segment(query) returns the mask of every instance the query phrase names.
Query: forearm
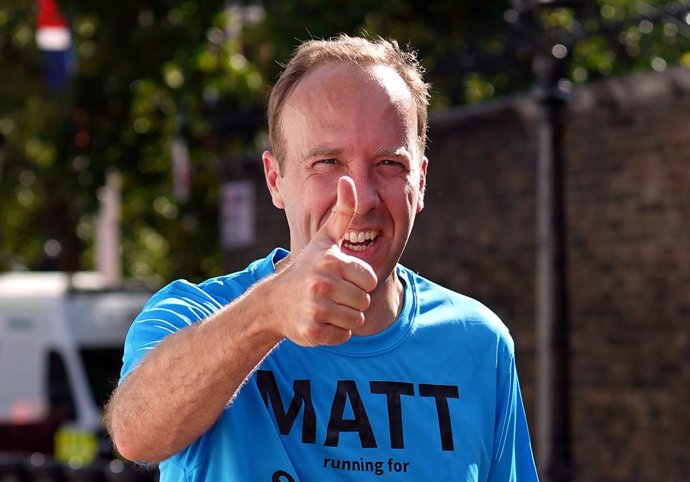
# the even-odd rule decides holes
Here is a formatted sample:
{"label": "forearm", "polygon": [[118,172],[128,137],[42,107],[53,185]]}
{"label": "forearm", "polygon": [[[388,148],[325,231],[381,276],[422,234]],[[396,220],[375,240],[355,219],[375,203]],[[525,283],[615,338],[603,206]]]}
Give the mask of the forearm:
{"label": "forearm", "polygon": [[114,394],[109,404],[106,421],[117,449],[126,458],[142,462],[157,462],[183,449],[195,440],[212,425],[242,384],[267,353],[280,341],[281,337],[269,329],[264,321],[272,317],[269,304],[260,302],[268,288],[261,284],[210,318],[165,338],[124,381]]}
{"label": "forearm", "polygon": [[253,286],[249,291],[216,314],[201,322],[167,337],[127,377],[113,396],[106,414],[106,423],[117,448],[125,458],[143,462],[159,461],[180,451],[194,441],[216,421],[221,412],[262,359],[284,338],[303,346],[331,345],[346,342],[354,329],[360,329],[365,321],[364,313],[370,302],[369,293],[377,287],[376,275],[370,266],[359,260],[341,253],[333,237],[342,239],[349,224],[334,215],[296,259],[286,260],[278,272]]}

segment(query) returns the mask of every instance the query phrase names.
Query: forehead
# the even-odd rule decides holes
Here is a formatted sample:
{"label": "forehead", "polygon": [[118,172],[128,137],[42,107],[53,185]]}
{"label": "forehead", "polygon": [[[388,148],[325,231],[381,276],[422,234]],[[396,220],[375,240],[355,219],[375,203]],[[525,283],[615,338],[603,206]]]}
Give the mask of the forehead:
{"label": "forehead", "polygon": [[315,136],[321,136],[320,142],[325,142],[329,134],[335,134],[346,142],[349,138],[353,143],[387,139],[398,143],[402,142],[410,148],[416,141],[416,110],[411,92],[399,74],[389,67],[382,65],[362,67],[349,63],[335,63],[318,67],[299,82],[286,101],[281,121],[288,151],[298,140],[313,142]]}
{"label": "forehead", "polygon": [[329,101],[333,102],[346,97],[371,97],[375,95],[385,96],[390,103],[401,104],[413,104],[413,99],[409,89],[398,73],[390,67],[383,65],[359,66],[353,63],[342,62],[327,64],[316,68],[310,72],[296,85],[294,90],[287,100],[287,104],[294,104]]}

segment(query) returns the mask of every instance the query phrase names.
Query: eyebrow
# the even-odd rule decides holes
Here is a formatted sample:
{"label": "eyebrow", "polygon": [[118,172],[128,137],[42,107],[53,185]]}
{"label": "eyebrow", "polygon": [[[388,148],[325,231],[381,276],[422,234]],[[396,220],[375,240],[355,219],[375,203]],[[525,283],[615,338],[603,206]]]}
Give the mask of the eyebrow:
{"label": "eyebrow", "polygon": [[379,148],[377,155],[379,157],[386,157],[405,158],[409,160],[412,159],[412,154],[405,146],[392,150],[388,148],[384,147]]}
{"label": "eyebrow", "polygon": [[337,156],[342,153],[342,149],[332,147],[324,146],[317,146],[309,151],[304,155],[302,157],[303,161],[306,161],[315,157],[333,156]]}
{"label": "eyebrow", "polygon": [[[317,146],[306,153],[306,154],[301,157],[304,162],[316,157],[325,157],[330,156],[337,157],[342,153],[342,149],[328,146]],[[388,157],[412,159],[412,153],[405,147],[400,147],[396,149],[392,149],[385,147],[381,147],[377,150],[376,157]]]}

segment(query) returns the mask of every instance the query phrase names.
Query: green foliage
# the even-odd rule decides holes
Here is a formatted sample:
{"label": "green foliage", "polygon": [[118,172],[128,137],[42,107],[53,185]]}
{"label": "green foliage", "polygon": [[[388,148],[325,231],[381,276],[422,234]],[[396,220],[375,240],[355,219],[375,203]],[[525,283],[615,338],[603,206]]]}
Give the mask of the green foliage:
{"label": "green foliage", "polygon": [[631,71],[653,70],[662,71],[673,65],[690,66],[687,59],[690,52],[690,2],[672,2],[657,0],[612,0],[599,3],[599,30],[579,43],[574,52],[572,72],[578,82],[613,74],[620,74]]}
{"label": "green foliage", "polygon": [[[690,66],[688,1],[638,0],[605,0],[582,2],[579,9],[540,7],[531,12],[513,12],[510,0],[430,1],[393,0],[376,4],[363,0],[328,2],[321,0],[265,0],[260,8],[219,0],[125,0],[114,2],[67,0],[59,2],[71,22],[76,69],[69,90],[51,93],[43,84],[41,56],[35,45],[35,1],[17,0],[0,4],[0,133],[5,141],[0,153],[0,269],[90,269],[94,267],[94,238],[98,204],[97,193],[108,171],[115,168],[122,177],[122,237],[125,274],[162,280],[183,276],[197,280],[222,271],[218,242],[218,187],[225,166],[260,150],[265,142],[263,111],[267,86],[276,80],[280,67],[300,40],[332,36],[340,32],[391,37],[418,50],[433,88],[432,109],[477,102],[527,89],[533,85],[532,58],[536,51],[550,53],[554,45],[562,44],[564,72],[574,83],[635,70],[662,70],[676,64]],[[189,199],[175,198],[170,153],[175,139],[186,141],[193,175]]]}
{"label": "green foliage", "polygon": [[[219,269],[217,213],[218,183],[222,163],[239,153],[236,147],[250,144],[258,127],[256,117],[247,119],[245,133],[221,132],[211,122],[220,103],[249,112],[262,110],[265,83],[259,70],[243,56],[241,42],[224,30],[230,21],[222,2],[176,2],[167,7],[164,1],[144,8],[140,2],[74,2],[62,5],[70,15],[78,64],[69,92],[51,93],[43,88],[39,53],[34,44],[34,1],[0,7],[3,34],[2,51],[0,67],[4,73],[1,123],[2,133],[7,137],[0,209],[4,229],[0,252],[0,269],[93,269],[97,192],[110,168],[121,172],[123,193],[122,236],[126,275],[164,279],[180,275],[197,278]],[[191,197],[187,200],[172,199],[171,146],[174,138],[185,138],[189,146],[192,175]]]}
{"label": "green foliage", "polygon": [[[511,6],[509,0],[484,0],[466,1],[440,0],[424,2],[415,2],[408,0],[392,0],[375,4],[366,0],[349,0],[345,3],[296,0],[270,0],[265,2],[267,34],[275,48],[275,58],[286,59],[299,40],[328,37],[341,32],[352,34],[366,33],[396,39],[402,45],[410,45],[417,51],[433,85],[432,108],[439,108],[482,100],[488,96],[509,91],[506,80],[501,80],[501,69],[507,65],[524,71],[525,65],[517,65],[512,58],[506,63],[499,60],[505,50],[505,25],[501,15]],[[517,77],[509,89],[520,90],[529,86],[529,80],[522,75]],[[487,87],[479,87],[482,94],[478,95],[478,83],[485,84],[492,75],[497,80]],[[479,80],[466,80],[465,75],[472,71]]]}
{"label": "green foliage", "polygon": [[679,1],[657,0],[599,0],[595,2],[583,2],[581,9],[541,9],[539,17],[542,25],[551,32],[554,43],[560,38],[572,49],[568,67],[568,76],[577,83],[610,75],[617,75],[633,71],[655,70],[662,71],[674,65],[690,66],[690,2],[686,0]]}

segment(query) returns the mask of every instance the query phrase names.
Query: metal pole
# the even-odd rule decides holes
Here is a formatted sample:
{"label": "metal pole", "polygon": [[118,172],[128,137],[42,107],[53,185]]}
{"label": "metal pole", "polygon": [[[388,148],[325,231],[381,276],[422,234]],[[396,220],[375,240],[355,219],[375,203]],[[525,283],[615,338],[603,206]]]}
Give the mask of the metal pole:
{"label": "metal pole", "polygon": [[537,453],[543,473],[541,477],[551,482],[569,482],[572,478],[570,439],[570,389],[568,297],[567,288],[566,226],[563,139],[563,116],[565,100],[558,87],[560,65],[558,60],[545,53],[535,59],[535,69],[540,81],[540,96],[539,100],[541,111],[538,128],[536,262],[536,307],[538,346],[537,360],[538,366],[537,396],[539,405],[538,416],[538,436],[539,444]]}
{"label": "metal pole", "polygon": [[537,384],[536,388],[537,400],[537,447],[536,454],[540,469],[541,479],[548,479],[547,473],[552,464],[552,439],[551,435],[553,418],[552,412],[553,400],[552,384],[553,376],[553,366],[551,340],[554,315],[554,300],[553,289],[554,285],[552,264],[554,248],[554,239],[553,227],[550,221],[553,217],[553,192],[551,180],[553,176],[552,127],[547,114],[544,101],[540,99],[541,109],[537,133],[538,149],[536,172],[537,193],[536,208],[536,282],[535,286],[537,345]]}
{"label": "metal pole", "polygon": [[121,176],[117,170],[112,169],[107,171],[105,185],[99,189],[98,195],[100,207],[97,221],[96,244],[96,263],[98,271],[102,274],[107,287],[112,288],[121,285],[122,270],[120,230],[121,204]]}

